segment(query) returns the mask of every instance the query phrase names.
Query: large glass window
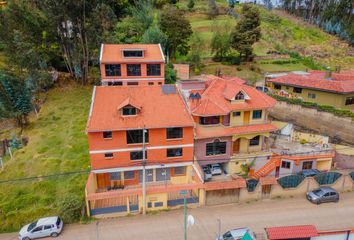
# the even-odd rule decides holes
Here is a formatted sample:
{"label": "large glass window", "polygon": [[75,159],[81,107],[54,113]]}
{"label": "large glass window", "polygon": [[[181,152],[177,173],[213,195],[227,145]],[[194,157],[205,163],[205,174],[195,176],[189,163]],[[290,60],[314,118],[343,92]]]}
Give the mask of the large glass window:
{"label": "large glass window", "polygon": [[174,139],[183,138],[183,128],[177,127],[179,128],[167,128],[167,139]]}
{"label": "large glass window", "polygon": [[254,112],[253,110],[252,117],[254,119],[261,119],[262,117],[262,110],[255,110]]}
{"label": "large glass window", "polygon": [[185,175],[186,171],[186,167],[174,167],[173,170],[174,175]]}
{"label": "large glass window", "polygon": [[345,103],[345,105],[350,105],[354,104],[354,97],[347,97]]}
{"label": "large glass window", "polygon": [[113,172],[109,174],[110,176],[110,180],[121,180],[121,173],[119,172]]}
{"label": "large glass window", "polygon": [[199,122],[202,125],[208,125],[219,124],[220,122],[220,117],[218,116],[212,116],[210,117],[200,117]]}
{"label": "large glass window", "polygon": [[181,157],[183,154],[183,149],[181,148],[173,148],[171,149],[167,149],[167,157]]}
{"label": "large glass window", "polygon": [[[134,152],[130,152],[130,159],[133,160],[143,160],[143,151],[132,151]],[[145,159],[147,159],[147,151],[145,151]]]}
{"label": "large glass window", "polygon": [[124,172],[124,179],[126,180],[130,180],[135,178],[135,172],[133,171],[128,171]]}
{"label": "large glass window", "polygon": [[121,76],[121,65],[119,64],[105,64],[105,72],[106,76]]}
{"label": "large glass window", "polygon": [[215,155],[226,154],[226,147],[227,143],[225,142],[221,142],[218,140],[216,140],[212,143],[207,143],[206,146],[206,156]]}
{"label": "large glass window", "polygon": [[123,53],[124,57],[143,57],[143,51],[141,50],[124,50]]}
{"label": "large glass window", "polygon": [[141,65],[139,64],[127,64],[127,75],[130,76],[141,76]]}
{"label": "large glass window", "polygon": [[250,138],[250,142],[249,145],[252,146],[258,146],[260,142],[260,136],[257,136],[251,139]]}
{"label": "large glass window", "polygon": [[[143,130],[128,130],[126,131],[127,139],[127,144],[142,143],[143,143]],[[146,129],[145,136],[145,142],[148,143],[149,139],[148,129],[147,131]]]}
{"label": "large glass window", "polygon": [[161,74],[161,65],[159,64],[147,64],[147,75],[150,76],[160,76]]}

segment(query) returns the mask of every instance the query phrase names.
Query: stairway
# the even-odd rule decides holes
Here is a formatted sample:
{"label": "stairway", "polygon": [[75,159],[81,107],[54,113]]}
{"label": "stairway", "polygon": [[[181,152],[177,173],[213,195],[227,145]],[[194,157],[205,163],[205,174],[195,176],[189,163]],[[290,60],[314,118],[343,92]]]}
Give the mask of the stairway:
{"label": "stairway", "polygon": [[270,160],[261,168],[252,175],[253,178],[258,179],[261,177],[267,176],[270,173],[277,167],[280,166],[281,159],[280,156],[272,156]]}

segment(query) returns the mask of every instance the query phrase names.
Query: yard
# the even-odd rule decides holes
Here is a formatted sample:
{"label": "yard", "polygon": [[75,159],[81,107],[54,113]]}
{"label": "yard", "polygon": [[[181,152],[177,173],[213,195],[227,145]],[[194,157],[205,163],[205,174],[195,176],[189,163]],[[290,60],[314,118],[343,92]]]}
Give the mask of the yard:
{"label": "yard", "polygon": [[[29,137],[29,144],[20,150],[15,151],[13,159],[5,158],[5,169],[0,173],[0,180],[24,178],[36,176],[43,176],[66,172],[89,170],[88,146],[85,129],[90,103],[91,91],[92,87],[86,87],[70,84],[64,87],[58,87],[49,91],[46,101],[43,105],[38,118],[32,116],[30,124],[23,132],[23,136]],[[70,195],[78,196],[83,199],[85,183],[88,174],[76,174],[72,175],[34,180],[26,180],[8,183],[0,183],[0,232],[11,231],[17,231],[23,223],[27,223],[39,217],[58,214],[60,202],[66,197]]]}

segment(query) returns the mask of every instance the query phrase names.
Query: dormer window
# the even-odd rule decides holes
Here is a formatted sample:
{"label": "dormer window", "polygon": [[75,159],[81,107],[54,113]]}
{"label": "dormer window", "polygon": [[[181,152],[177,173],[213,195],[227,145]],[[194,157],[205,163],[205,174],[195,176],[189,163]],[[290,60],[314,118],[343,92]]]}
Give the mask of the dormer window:
{"label": "dormer window", "polygon": [[245,99],[245,95],[241,92],[240,92],[235,96],[235,100],[244,100]]}
{"label": "dormer window", "polygon": [[123,50],[123,56],[126,58],[143,57],[143,51],[141,50]]}
{"label": "dormer window", "polygon": [[122,115],[125,116],[133,116],[137,114],[137,109],[135,107],[129,106],[125,106],[127,107],[123,107],[122,111]]}

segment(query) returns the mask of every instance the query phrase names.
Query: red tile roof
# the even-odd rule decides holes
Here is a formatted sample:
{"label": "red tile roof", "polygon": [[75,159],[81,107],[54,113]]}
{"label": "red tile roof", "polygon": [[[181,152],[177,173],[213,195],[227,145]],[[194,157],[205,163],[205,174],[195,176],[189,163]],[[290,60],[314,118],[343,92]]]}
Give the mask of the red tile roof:
{"label": "red tile roof", "polygon": [[312,225],[304,225],[302,226],[295,226],[275,227],[267,228],[265,229],[270,240],[288,239],[292,239],[307,238],[318,236],[318,233],[316,227]]}
{"label": "red tile roof", "polygon": [[[89,132],[109,130],[137,129],[145,127],[148,128],[159,128],[185,126],[194,126],[194,123],[185,106],[181,97],[177,91],[174,93],[164,93],[162,89],[165,86],[131,86],[127,87],[123,86],[106,86],[99,86],[101,87],[96,87],[93,95],[92,110],[88,121],[87,130]],[[136,116],[122,117],[118,109],[122,107],[125,104],[131,104],[140,107],[140,112]],[[173,114],[171,114],[171,110],[173,110]],[[132,99],[134,100],[132,104]],[[168,86],[172,85],[164,85]]]}
{"label": "red tile roof", "polygon": [[277,181],[275,177],[273,176],[267,176],[263,177],[260,177],[260,181],[259,179],[261,185],[263,186],[264,185],[273,185],[277,184]]}
{"label": "red tile roof", "polygon": [[[138,62],[164,62],[164,56],[161,49],[159,44],[102,44],[101,50],[101,54],[100,59],[101,63],[119,63],[123,62],[126,63],[133,62],[131,63]],[[123,50],[143,50],[144,54],[142,58],[140,57],[134,57],[124,58],[123,54]]]}
{"label": "red tile roof", "polygon": [[354,92],[354,69],[353,71],[349,71],[338,73],[332,73],[331,78],[327,79],[325,77],[325,72],[321,71],[312,71],[308,73],[304,74],[299,74],[291,73],[287,75],[280,77],[272,79],[266,80],[269,82],[292,86],[300,87],[319,90],[340,93],[350,93]]}
{"label": "red tile roof", "polygon": [[245,84],[246,82],[246,81],[237,77],[233,76],[226,75],[222,75],[221,78],[228,80],[230,80],[234,81],[239,84]]}
{"label": "red tile roof", "polygon": [[[226,115],[233,111],[249,110],[258,109],[262,109],[269,108],[275,105],[276,100],[261,92],[252,87],[246,85],[240,84],[236,81],[230,78],[230,80],[210,75],[207,75],[206,88],[201,95],[201,99],[189,100],[189,106],[193,115],[200,116],[205,116]],[[250,98],[242,102],[232,103],[229,98],[231,98],[241,91],[243,92]]]}
{"label": "red tile roof", "polygon": [[220,126],[207,126],[197,125],[196,128],[196,138],[198,139],[227,136],[236,135],[255,133],[262,133],[276,131],[278,128],[270,123],[266,123],[264,124],[251,125],[241,126],[233,126],[231,127],[219,125]]}

